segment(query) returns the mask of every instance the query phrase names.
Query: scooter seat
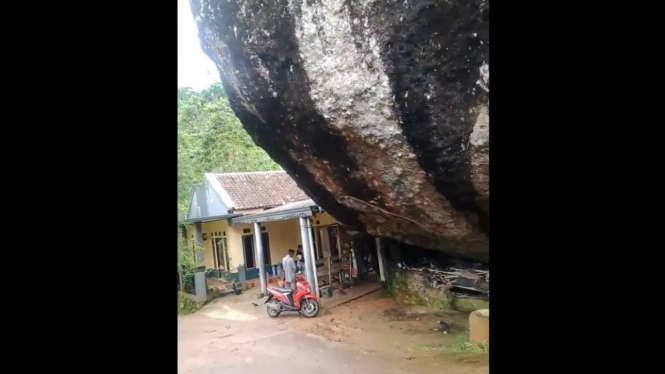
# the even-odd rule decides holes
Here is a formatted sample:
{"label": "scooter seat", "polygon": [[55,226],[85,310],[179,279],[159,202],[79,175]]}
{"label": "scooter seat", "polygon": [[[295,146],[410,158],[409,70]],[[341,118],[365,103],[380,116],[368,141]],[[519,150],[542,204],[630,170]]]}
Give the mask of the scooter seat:
{"label": "scooter seat", "polygon": [[277,287],[273,287],[274,290],[281,293],[285,294],[286,293],[292,293],[293,291],[293,289],[289,288]]}

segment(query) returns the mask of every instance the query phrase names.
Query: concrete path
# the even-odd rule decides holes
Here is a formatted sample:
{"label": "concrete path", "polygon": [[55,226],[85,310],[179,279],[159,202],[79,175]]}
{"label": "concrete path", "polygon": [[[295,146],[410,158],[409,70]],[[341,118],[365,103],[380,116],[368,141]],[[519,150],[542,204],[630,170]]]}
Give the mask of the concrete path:
{"label": "concrete path", "polygon": [[[294,314],[284,314],[276,319],[269,318],[261,301],[247,295],[235,296],[231,295],[214,301],[195,314],[178,317],[178,374],[187,374],[243,373],[250,374],[285,373],[290,366],[296,373],[347,374],[351,373],[380,374],[404,373],[409,371],[390,363],[386,359],[343,344],[330,342],[320,337],[302,332],[292,326],[297,318],[305,318]],[[260,306],[254,308],[252,301]]]}
{"label": "concrete path", "polygon": [[[291,367],[294,373],[378,374],[416,373],[421,374],[488,374],[488,354],[450,354],[440,351],[443,346],[454,346],[458,338],[455,334],[442,335],[432,332],[432,326],[437,326],[439,316],[421,315],[413,308],[400,307],[393,299],[386,298],[375,292],[365,298],[321,312],[317,318],[307,319],[295,313],[285,313],[274,319],[268,317],[263,299],[256,299],[256,292],[231,295],[215,300],[193,315],[178,317],[178,374],[236,373],[255,374],[288,373]],[[446,315],[444,319],[456,322],[456,326],[463,327],[456,315]],[[405,312],[392,317],[391,311]],[[407,314],[416,314],[415,318],[408,318]]]}

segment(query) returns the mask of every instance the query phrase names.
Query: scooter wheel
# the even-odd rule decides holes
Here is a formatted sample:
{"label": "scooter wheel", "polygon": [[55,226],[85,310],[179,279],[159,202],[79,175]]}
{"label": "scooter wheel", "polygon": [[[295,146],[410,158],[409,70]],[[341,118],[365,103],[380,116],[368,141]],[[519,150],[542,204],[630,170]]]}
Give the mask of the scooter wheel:
{"label": "scooter wheel", "polygon": [[[276,303],[271,303],[267,305],[267,312],[270,318],[275,318],[279,316],[282,313],[278,310],[274,308],[278,306]],[[272,308],[270,304],[274,305],[273,306]]]}
{"label": "scooter wheel", "polygon": [[319,310],[319,304],[317,300],[313,299],[306,299],[302,304],[300,312],[307,318],[312,318],[316,316],[318,314]]}

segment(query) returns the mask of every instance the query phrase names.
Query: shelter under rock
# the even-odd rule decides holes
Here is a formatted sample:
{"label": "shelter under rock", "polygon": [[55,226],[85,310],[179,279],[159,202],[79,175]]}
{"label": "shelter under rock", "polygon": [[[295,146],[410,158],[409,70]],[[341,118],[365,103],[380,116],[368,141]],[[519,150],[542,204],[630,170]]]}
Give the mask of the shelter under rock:
{"label": "shelter under rock", "polygon": [[485,262],[489,261],[489,1],[483,0],[365,0],[357,1],[335,0],[268,1],[260,0],[190,0],[204,50],[216,64],[233,109],[249,134],[296,182],[305,193],[340,222],[362,232]]}

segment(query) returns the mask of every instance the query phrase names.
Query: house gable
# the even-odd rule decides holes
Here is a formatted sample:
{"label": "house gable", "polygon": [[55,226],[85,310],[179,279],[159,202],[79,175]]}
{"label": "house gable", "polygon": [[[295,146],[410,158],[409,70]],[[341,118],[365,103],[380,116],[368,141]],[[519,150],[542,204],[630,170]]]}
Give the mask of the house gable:
{"label": "house gable", "polygon": [[200,218],[202,215],[202,208],[199,204],[198,199],[200,194],[202,190],[201,185],[193,185],[189,205],[187,216],[186,219]]}
{"label": "house gable", "polygon": [[236,208],[234,201],[232,200],[230,196],[227,192],[222,186],[217,178],[217,174],[207,173],[204,174],[206,185],[214,191],[226,208],[227,210],[230,209],[232,210]]}
{"label": "house gable", "polygon": [[187,219],[191,219],[211,217],[226,215],[229,213],[229,209],[220,196],[220,195],[211,183],[207,180],[202,184],[193,185],[189,206]]}
{"label": "house gable", "polygon": [[205,187],[203,193],[205,197],[207,204],[207,215],[208,217],[225,215],[229,214],[229,208],[222,198],[217,188],[206,178],[204,186]]}

